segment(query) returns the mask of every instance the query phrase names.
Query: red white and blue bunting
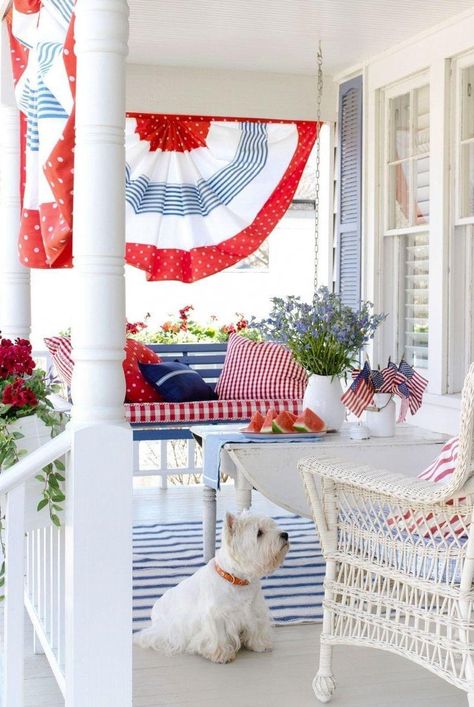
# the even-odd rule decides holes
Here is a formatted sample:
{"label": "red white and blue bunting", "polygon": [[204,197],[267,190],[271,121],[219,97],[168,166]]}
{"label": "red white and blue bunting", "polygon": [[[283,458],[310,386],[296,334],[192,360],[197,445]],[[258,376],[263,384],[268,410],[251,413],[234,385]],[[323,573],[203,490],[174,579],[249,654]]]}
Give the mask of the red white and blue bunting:
{"label": "red white and blue bunting", "polygon": [[[227,268],[255,251],[275,227],[289,206],[318,133],[316,122],[130,113],[126,120],[126,261],[145,271],[149,280],[176,280],[192,282]],[[72,237],[75,57],[73,51],[73,0],[14,0],[11,34],[11,47],[17,98],[25,126],[23,203],[19,249],[21,262],[30,267],[70,267],[72,263]]]}

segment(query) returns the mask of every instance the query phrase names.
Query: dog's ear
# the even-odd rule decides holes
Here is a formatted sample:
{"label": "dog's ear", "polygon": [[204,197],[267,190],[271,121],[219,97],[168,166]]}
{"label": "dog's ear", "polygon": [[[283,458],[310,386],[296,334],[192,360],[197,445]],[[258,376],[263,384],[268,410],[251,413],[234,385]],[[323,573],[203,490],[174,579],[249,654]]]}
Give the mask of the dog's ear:
{"label": "dog's ear", "polygon": [[226,515],[225,520],[225,524],[227,532],[231,535],[233,534],[235,524],[236,520],[236,516],[229,512],[227,512]]}

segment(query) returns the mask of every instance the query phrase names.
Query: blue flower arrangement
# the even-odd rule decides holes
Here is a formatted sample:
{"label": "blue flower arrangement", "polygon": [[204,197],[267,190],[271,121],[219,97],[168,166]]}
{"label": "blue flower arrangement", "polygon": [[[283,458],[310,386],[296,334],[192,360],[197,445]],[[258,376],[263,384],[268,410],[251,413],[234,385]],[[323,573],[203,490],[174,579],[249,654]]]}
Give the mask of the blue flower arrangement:
{"label": "blue flower arrangement", "polygon": [[355,311],[348,306],[343,304],[339,295],[330,292],[327,287],[322,287],[317,290],[311,303],[302,302],[299,296],[277,297],[271,299],[273,307],[268,318],[260,321],[252,321],[250,325],[260,331],[264,338],[283,343],[291,350],[295,359],[311,374],[335,377],[344,373],[353,366],[362,347],[372,339],[378,326],[385,320],[387,314],[374,314],[372,303],[365,301],[361,302],[359,311]]}

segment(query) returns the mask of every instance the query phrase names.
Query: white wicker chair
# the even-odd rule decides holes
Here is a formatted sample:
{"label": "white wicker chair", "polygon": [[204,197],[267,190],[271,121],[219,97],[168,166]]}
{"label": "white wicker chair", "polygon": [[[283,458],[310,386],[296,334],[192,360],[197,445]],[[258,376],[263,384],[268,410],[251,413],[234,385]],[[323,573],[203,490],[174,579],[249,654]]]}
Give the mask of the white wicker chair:
{"label": "white wicker chair", "polygon": [[[467,692],[469,707],[474,707],[474,593],[472,587],[474,567],[474,445],[474,365],[472,363],[464,384],[462,399],[459,454],[456,468],[448,485],[436,484],[370,467],[356,467],[349,462],[338,459],[302,459],[299,465],[320,535],[326,562],[324,613],[319,670],[313,682],[314,695],[322,702],[329,702],[336,687],[332,669],[332,646],[336,644],[364,645],[391,651],[410,659]],[[419,524],[414,532],[403,515],[414,513]],[[463,528],[461,533],[454,534],[452,520],[457,513]]]}

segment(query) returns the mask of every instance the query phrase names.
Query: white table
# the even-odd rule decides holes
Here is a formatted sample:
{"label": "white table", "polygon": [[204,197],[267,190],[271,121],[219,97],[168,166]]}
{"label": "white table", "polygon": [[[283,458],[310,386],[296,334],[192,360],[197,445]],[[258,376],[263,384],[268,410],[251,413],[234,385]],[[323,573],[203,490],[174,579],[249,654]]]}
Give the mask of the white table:
{"label": "white table", "polygon": [[[317,441],[291,443],[270,441],[246,443],[244,437],[242,443],[227,442],[221,449],[221,472],[229,474],[234,480],[238,511],[250,508],[252,490],[256,489],[274,503],[289,511],[310,518],[311,513],[297,468],[298,460],[307,456],[347,458],[354,461],[354,465],[366,464],[415,476],[437,456],[440,445],[448,438],[443,435],[405,424],[396,426],[396,436],[389,438],[371,438],[367,440],[351,440],[350,435],[351,424],[345,424],[340,432],[327,434]],[[216,490],[205,486],[203,493],[203,523],[204,557],[207,562],[215,553]],[[230,431],[234,432],[242,427],[241,423],[237,425],[212,425],[191,427],[191,433],[201,439],[204,447],[208,436]]]}

